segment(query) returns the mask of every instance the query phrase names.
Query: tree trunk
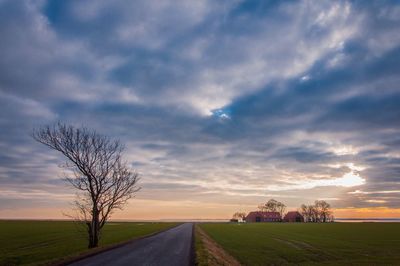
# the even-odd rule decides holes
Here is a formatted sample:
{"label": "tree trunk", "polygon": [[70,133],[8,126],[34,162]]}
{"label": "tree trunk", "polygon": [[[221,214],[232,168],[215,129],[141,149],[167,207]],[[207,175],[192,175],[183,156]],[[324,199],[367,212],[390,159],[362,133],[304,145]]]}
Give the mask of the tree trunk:
{"label": "tree trunk", "polygon": [[88,231],[87,229],[88,233],[88,247],[89,249],[93,247],[92,245],[93,241],[93,234],[92,225],[91,223],[87,223]]}
{"label": "tree trunk", "polygon": [[98,230],[95,230],[93,236],[92,242],[91,245],[92,243],[92,248],[98,247],[99,235],[99,234]]}
{"label": "tree trunk", "polygon": [[93,209],[93,213],[92,220],[89,227],[89,242],[88,246],[89,250],[91,248],[99,247],[98,246],[100,231],[99,215],[97,210]]}

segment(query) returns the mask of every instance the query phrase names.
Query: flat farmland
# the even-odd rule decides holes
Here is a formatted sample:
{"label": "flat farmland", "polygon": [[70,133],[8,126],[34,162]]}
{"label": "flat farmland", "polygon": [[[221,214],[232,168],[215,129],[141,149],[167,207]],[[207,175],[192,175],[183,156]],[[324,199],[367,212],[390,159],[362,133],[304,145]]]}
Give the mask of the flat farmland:
{"label": "flat farmland", "polygon": [[400,265],[400,223],[329,223],[325,224],[301,223],[296,224],[286,223],[221,224],[215,223],[206,223],[197,225],[202,229],[226,251],[244,265],[364,265]]}
{"label": "flat farmland", "polygon": [[[0,221],[0,265],[38,265],[79,255],[88,251],[87,247],[86,234],[81,231],[85,228],[73,222],[63,221]],[[119,222],[111,222],[105,225],[100,242],[100,247],[104,247],[148,235],[177,225],[177,223],[141,223]]]}

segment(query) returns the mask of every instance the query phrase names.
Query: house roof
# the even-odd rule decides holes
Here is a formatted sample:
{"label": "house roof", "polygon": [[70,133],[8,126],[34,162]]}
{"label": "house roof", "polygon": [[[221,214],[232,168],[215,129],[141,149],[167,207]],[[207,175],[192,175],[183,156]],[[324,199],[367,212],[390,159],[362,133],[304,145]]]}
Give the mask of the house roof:
{"label": "house roof", "polygon": [[252,211],[254,212],[250,212],[247,216],[246,219],[255,217],[270,218],[277,218],[277,219],[281,218],[280,213],[278,212],[274,212],[256,211]]}
{"label": "house roof", "polygon": [[303,216],[297,211],[291,211],[287,213],[284,218],[287,219],[293,219],[300,216],[301,217]]}

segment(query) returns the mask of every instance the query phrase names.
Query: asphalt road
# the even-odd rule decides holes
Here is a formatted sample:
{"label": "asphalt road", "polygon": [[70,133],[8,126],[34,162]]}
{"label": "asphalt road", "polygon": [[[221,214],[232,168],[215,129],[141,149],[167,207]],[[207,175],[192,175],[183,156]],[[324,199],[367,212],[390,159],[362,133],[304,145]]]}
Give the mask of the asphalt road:
{"label": "asphalt road", "polygon": [[71,264],[71,266],[104,266],[108,265],[119,266],[147,265],[180,266],[186,266],[191,265],[192,233],[193,224],[190,223],[186,223],[147,238],[142,239],[114,249],[84,259]]}

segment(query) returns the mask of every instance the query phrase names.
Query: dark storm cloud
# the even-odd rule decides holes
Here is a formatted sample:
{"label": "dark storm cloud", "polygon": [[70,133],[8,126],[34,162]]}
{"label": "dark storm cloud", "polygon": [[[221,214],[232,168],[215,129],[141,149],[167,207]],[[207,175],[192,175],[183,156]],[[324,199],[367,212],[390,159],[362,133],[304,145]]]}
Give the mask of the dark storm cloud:
{"label": "dark storm cloud", "polygon": [[[291,204],[298,204],[292,197],[309,201],[311,196],[338,198],[334,206],[395,206],[399,200],[385,194],[350,194],[353,190],[372,191],[400,190],[399,146],[400,88],[400,5],[395,1],[285,1],[166,1],[161,4],[157,1],[4,1],[0,2],[0,149],[0,182],[3,190],[14,196],[18,194],[18,185],[26,183],[37,189],[40,184],[45,184],[42,196],[60,186],[58,165],[63,159],[34,143],[29,134],[33,127],[60,120],[77,125],[84,125],[121,140],[126,144],[126,157],[143,175],[143,186],[149,190],[141,195],[150,199],[153,190],[161,200],[164,192],[169,197],[176,191],[185,191],[199,201],[210,201],[219,197],[222,202],[238,202],[240,197],[246,197],[246,202],[262,200],[273,192],[267,190],[272,188]],[[352,187],[342,186],[340,178],[350,173],[365,179],[365,184],[358,183]],[[329,179],[338,183],[326,185]],[[305,183],[318,184],[310,188]],[[25,192],[27,198],[35,193]]]}

